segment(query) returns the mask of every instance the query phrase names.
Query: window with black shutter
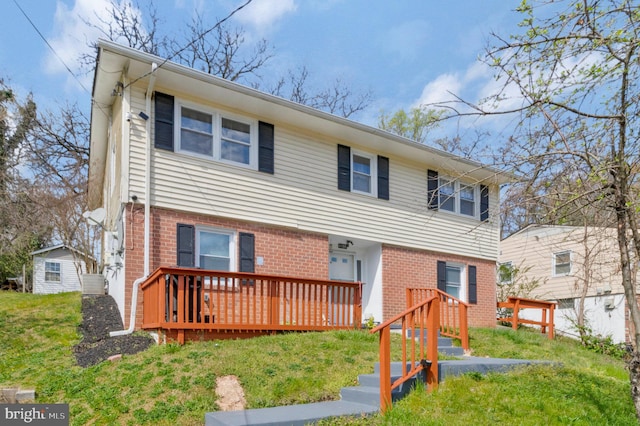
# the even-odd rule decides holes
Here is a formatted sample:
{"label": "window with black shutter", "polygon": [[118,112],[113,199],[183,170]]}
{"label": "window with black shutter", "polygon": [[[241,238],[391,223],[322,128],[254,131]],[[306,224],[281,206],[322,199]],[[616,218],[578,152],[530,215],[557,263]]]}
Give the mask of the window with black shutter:
{"label": "window with black shutter", "polygon": [[192,267],[195,265],[194,258],[195,260],[195,229],[193,225],[181,224],[177,224],[177,266]]}
{"label": "window with black shutter", "polygon": [[194,105],[164,93],[155,92],[155,129],[154,147],[210,159],[217,161],[249,167],[265,173],[274,174],[274,125],[203,106]]}
{"label": "window with black shutter", "polygon": [[371,154],[360,151],[354,151],[350,147],[343,145],[338,145],[337,158],[338,165],[337,172],[338,190],[347,191],[376,196],[380,199],[389,200],[390,195],[389,190],[389,178],[390,170],[388,158],[380,155],[376,156]]}

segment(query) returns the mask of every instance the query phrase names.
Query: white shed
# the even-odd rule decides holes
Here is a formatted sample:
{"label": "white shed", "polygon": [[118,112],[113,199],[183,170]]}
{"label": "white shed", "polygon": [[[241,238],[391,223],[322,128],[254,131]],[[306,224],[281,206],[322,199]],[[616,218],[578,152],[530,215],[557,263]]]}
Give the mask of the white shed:
{"label": "white shed", "polygon": [[63,244],[45,248],[32,252],[33,260],[33,294],[46,294],[77,291],[81,291],[81,275],[86,272],[86,266],[80,252]]}

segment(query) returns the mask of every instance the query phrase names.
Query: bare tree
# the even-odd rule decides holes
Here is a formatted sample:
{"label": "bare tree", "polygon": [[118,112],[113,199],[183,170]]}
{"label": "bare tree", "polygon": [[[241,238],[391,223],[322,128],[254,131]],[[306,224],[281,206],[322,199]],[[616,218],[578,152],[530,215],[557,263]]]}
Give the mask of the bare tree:
{"label": "bare tree", "polygon": [[[295,70],[289,70],[287,76],[279,78],[273,86],[266,90],[271,94],[285,98],[298,103],[310,106],[314,108],[324,110],[330,113],[347,118],[365,109],[370,103],[372,96],[371,92],[355,93],[340,79],[336,79],[328,86],[318,91],[310,90],[309,85],[310,72],[305,65]],[[259,84],[255,84],[254,87],[259,88]]]}
{"label": "bare tree", "polygon": [[[487,64],[496,70],[502,89],[485,103],[476,105],[466,102],[454,107],[458,115],[520,114],[520,124],[514,132],[514,149],[509,153],[513,162],[529,166],[523,169],[529,179],[550,186],[555,184],[567,164],[577,164],[582,181],[588,182],[598,208],[606,208],[614,219],[616,230],[621,275],[632,328],[631,339],[634,349],[629,364],[632,397],[640,420],[640,312],[636,292],[633,266],[640,258],[640,235],[637,219],[640,140],[637,130],[640,126],[640,28],[640,16],[636,2],[624,0],[569,0],[553,2],[523,0],[517,10],[523,15],[520,32],[507,39],[496,34],[486,56]],[[514,106],[497,110],[507,101]],[[576,199],[583,194],[566,194]]]}
{"label": "bare tree", "polygon": [[34,194],[29,181],[21,176],[21,169],[24,165],[28,134],[35,125],[37,112],[35,104],[30,95],[23,103],[16,98],[13,91],[0,78],[0,284],[8,277],[20,275],[22,268],[29,260],[29,253],[38,248],[48,239],[51,231],[50,224],[41,219],[41,211],[38,204],[34,202]]}
{"label": "bare tree", "polygon": [[[213,75],[233,81],[237,81],[278,96],[344,117],[350,117],[366,108],[371,101],[371,91],[357,92],[352,89],[351,85],[338,78],[327,84],[322,84],[319,89],[311,87],[310,74],[305,66],[288,71],[286,76],[278,78],[270,88],[264,83],[262,74],[271,60],[275,57],[274,48],[263,38],[252,46],[247,43],[244,29],[230,27],[227,19],[237,11],[248,4],[249,0],[225,18],[219,19],[214,23],[208,23],[197,10],[193,20],[184,26],[185,30],[179,34],[164,33],[161,18],[151,0],[144,4],[125,2],[121,5],[117,0],[112,0],[108,9],[108,18],[98,18],[96,25],[90,19],[84,19],[87,24],[100,30],[102,36],[111,41],[122,43],[130,47],[166,58]],[[81,60],[87,72],[92,71],[95,64],[95,56],[91,54],[84,54]],[[89,46],[96,47],[96,42],[92,41]],[[146,15],[140,15],[141,11],[146,11]]]}

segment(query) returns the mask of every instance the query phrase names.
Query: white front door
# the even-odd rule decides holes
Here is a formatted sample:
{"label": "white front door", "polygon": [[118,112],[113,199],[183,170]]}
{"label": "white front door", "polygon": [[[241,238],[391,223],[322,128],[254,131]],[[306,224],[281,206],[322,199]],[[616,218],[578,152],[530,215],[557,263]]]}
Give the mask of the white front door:
{"label": "white front door", "polygon": [[331,280],[350,281],[354,281],[354,254],[333,252],[328,254],[330,262],[329,269],[329,277]]}
{"label": "white front door", "polygon": [[[329,255],[330,266],[329,264],[329,276],[331,280],[346,281],[354,281],[355,272],[354,263],[354,254],[331,252]],[[330,313],[331,316],[328,320],[331,325],[346,325],[351,323],[353,318],[353,313],[349,310],[345,311],[345,304],[350,307],[353,301],[351,297],[345,298],[345,293],[336,287],[330,294],[332,306]]]}

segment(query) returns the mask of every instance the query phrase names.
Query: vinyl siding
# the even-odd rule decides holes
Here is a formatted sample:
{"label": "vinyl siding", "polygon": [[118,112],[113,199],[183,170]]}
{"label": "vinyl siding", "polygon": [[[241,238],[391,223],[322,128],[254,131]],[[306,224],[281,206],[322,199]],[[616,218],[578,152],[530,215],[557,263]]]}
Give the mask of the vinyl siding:
{"label": "vinyl siding", "polygon": [[130,130],[129,163],[129,194],[125,194],[127,197],[126,202],[130,196],[134,194],[138,196],[138,201],[142,203],[147,202],[144,198],[145,194],[145,165],[146,121],[138,116],[138,112],[146,110],[144,88],[138,86],[134,86],[131,91],[130,104],[130,109],[132,113],[132,118],[129,125]]}
{"label": "vinyl siding", "polygon": [[[77,291],[81,291],[81,284],[79,276],[74,263],[73,256],[66,250],[59,249],[44,253],[40,256],[34,257],[33,265],[33,294],[50,294],[64,292]],[[60,262],[60,282],[50,282],[45,280],[45,262]],[[85,269],[84,262],[81,262],[83,273]]]}
{"label": "vinyl siding", "polygon": [[126,175],[122,173],[123,161],[123,148],[122,143],[123,121],[122,102],[120,97],[113,105],[112,114],[112,126],[107,151],[105,173],[105,194],[104,198],[108,200],[106,206],[107,214],[105,224],[108,228],[113,229],[115,218],[119,210],[120,202],[122,195],[122,182]]}
{"label": "vinyl siding", "polygon": [[[585,262],[584,227],[543,227],[521,232],[503,240],[500,245],[500,262],[512,262],[513,266],[522,269],[521,276],[529,280],[537,279],[540,285],[534,292],[534,296],[550,300],[579,297],[584,282],[585,270]],[[590,228],[587,235],[588,246],[591,252],[590,268],[593,280],[587,295],[592,296],[603,293],[605,288],[610,288],[613,294],[622,293],[621,276],[619,272],[619,253],[614,229]],[[553,254],[571,250],[571,274],[564,276],[553,276]]]}
{"label": "vinyl siding", "polygon": [[[380,200],[375,197],[337,190],[337,144],[344,144],[361,151],[378,154],[354,145],[348,140],[331,139],[323,135],[313,134],[284,123],[273,123],[275,127],[275,174],[271,175],[251,169],[158,149],[152,149],[151,204],[160,207],[264,223],[326,234],[344,235],[384,243],[496,260],[499,230],[496,218],[486,223],[453,214],[429,210],[426,205],[427,167],[401,158],[390,157],[390,200]],[[129,192],[136,193],[141,201],[144,190],[144,126],[140,132],[131,131]],[[131,93],[132,110],[136,111],[144,101],[144,91],[135,89]],[[492,187],[490,197],[492,214],[497,215],[498,187]]]}

